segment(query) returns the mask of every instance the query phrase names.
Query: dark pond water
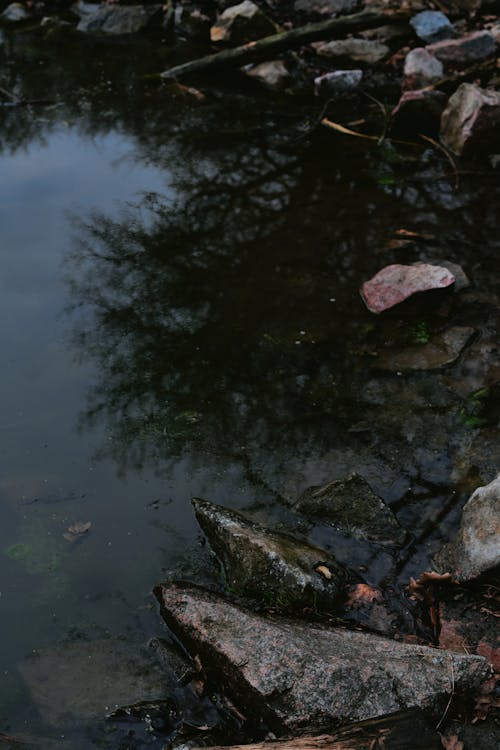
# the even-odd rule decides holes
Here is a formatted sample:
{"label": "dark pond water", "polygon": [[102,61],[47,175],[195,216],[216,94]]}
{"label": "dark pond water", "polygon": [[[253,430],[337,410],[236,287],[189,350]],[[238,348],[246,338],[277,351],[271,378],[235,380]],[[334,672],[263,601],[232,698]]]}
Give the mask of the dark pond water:
{"label": "dark pond water", "polygon": [[[431,148],[393,149],[312,129],[320,103],[279,101],[249,90],[239,95],[207,88],[204,103],[143,76],[164,68],[164,53],[144,47],[109,48],[71,41],[40,42],[18,36],[0,45],[0,85],[20,98],[44,101],[30,106],[0,106],[0,283],[1,287],[0,554],[1,665],[0,732],[61,736],[38,711],[18,668],[30,653],[43,648],[119,635],[143,643],[163,630],[150,593],[153,585],[173,573],[188,579],[217,581],[218,572],[202,541],[189,503],[193,495],[249,511],[267,523],[291,524],[285,503],[307,487],[357,470],[394,509],[417,543],[397,560],[386,548],[372,547],[318,526],[311,533],[372,584],[403,583],[428,565],[429,557],[456,522],[459,506],[472,487],[491,478],[498,451],[494,430],[498,419],[495,385],[500,376],[495,337],[498,314],[498,182],[484,164],[461,175],[458,190],[449,163]],[[411,321],[374,318],[365,310],[357,292],[360,283],[388,263],[442,258],[463,264],[474,285],[439,311],[421,313]],[[376,354],[390,346],[414,344],[451,324],[474,326],[477,336],[457,365],[439,372],[410,374],[376,372]],[[428,236],[406,246],[392,241],[400,228]],[[89,532],[73,543],[62,536],[76,523],[92,523]]]}

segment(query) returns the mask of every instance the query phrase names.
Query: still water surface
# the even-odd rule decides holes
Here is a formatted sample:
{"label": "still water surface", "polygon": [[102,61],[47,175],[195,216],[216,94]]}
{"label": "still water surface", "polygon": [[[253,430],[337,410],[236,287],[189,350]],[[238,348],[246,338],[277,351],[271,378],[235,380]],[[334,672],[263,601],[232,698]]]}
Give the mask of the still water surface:
{"label": "still water surface", "polygon": [[[471,366],[456,371],[455,381],[373,376],[371,355],[378,345],[403,341],[444,321],[418,320],[420,327],[374,322],[358,300],[358,284],[386,263],[443,257],[463,263],[486,291],[499,255],[494,229],[497,198],[491,176],[471,177],[455,192],[445,164],[423,149],[404,154],[349,142],[316,131],[307,139],[312,106],[210,92],[204,105],[139,77],[162,66],[143,49],[105,51],[84,46],[77,53],[19,39],[5,50],[4,87],[23,96],[50,100],[49,104],[0,111],[0,333],[2,410],[0,428],[0,591],[1,731],[37,732],[41,725],[16,667],[31,651],[73,639],[125,634],[142,643],[162,630],[149,591],[172,571],[200,581],[211,563],[200,539],[189,501],[196,495],[233,507],[251,508],[261,520],[285,519],[280,499],[294,497],[306,487],[358,469],[409,525],[422,524],[451,493],[454,453],[466,429],[452,409],[485,379]],[[371,554],[323,529],[313,533],[348,563],[368,561]],[[403,247],[387,244],[401,226],[434,236],[433,243]],[[74,522],[91,522],[91,530],[76,544],[62,536]],[[392,559],[384,552],[376,553],[375,583],[391,571]],[[477,323],[459,310],[453,310],[453,323]],[[430,552],[426,550],[414,561],[416,570]]]}

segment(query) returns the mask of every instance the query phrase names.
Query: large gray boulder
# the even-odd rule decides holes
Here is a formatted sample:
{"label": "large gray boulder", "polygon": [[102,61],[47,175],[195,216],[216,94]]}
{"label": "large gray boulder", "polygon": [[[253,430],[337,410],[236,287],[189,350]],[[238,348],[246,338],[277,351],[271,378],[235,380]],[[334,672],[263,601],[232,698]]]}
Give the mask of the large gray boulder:
{"label": "large gray boulder", "polygon": [[454,577],[460,581],[466,581],[474,578],[500,565],[500,474],[492,482],[476,490],[464,506],[459,531],[454,541],[444,547],[434,561],[439,571],[446,572],[451,572]]}
{"label": "large gray boulder", "polygon": [[111,35],[125,35],[138,33],[146,30],[157,21],[160,29],[160,21],[163,11],[163,5],[130,5],[126,6],[106,5],[97,5],[93,11],[92,6],[83,3],[78,11],[81,17],[76,29],[81,32]]}
{"label": "large gray boulder", "polygon": [[352,473],[348,478],[333,481],[321,486],[314,486],[307,489],[293,505],[293,509],[308,517],[333,526],[362,538],[366,538],[378,541],[390,541],[399,543],[404,541],[406,534],[399,524],[391,509],[373,491],[368,483],[362,477]]}
{"label": "large gray boulder", "polygon": [[223,564],[228,585],[239,594],[245,594],[281,608],[293,608],[316,607],[322,610],[331,610],[342,591],[345,579],[344,571],[332,556],[323,550],[287,535],[270,531],[248,520],[241,514],[200,499],[194,499],[193,504],[197,519],[209,542]]}
{"label": "large gray boulder", "polygon": [[182,641],[221,677],[237,699],[243,702],[247,709],[266,719],[275,732],[317,730],[339,721],[358,720],[380,716],[411,707],[434,708],[452,696],[476,687],[490,675],[490,667],[482,657],[462,655],[417,645],[408,645],[373,635],[274,618],[263,618],[232,605],[219,596],[187,585],[168,584],[155,589],[166,622]]}
{"label": "large gray boulder", "polygon": [[481,88],[475,84],[463,83],[450,98],[441,118],[441,140],[453,152],[460,155],[466,150],[480,148],[487,148],[491,151],[497,148],[500,134],[500,92]]}

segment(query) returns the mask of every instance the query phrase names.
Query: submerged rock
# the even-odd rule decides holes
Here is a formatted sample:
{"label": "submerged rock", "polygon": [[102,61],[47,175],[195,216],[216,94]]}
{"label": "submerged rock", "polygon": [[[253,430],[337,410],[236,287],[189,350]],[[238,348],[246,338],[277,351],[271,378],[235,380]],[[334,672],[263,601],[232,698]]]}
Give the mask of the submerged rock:
{"label": "submerged rock", "polygon": [[335,95],[350,91],[358,87],[361,82],[363,75],[363,71],[359,69],[352,69],[350,70],[337,70],[319,76],[314,79],[315,91],[316,94]]}
{"label": "submerged rock", "polygon": [[351,38],[353,39],[336,40],[319,44],[316,48],[318,55],[329,58],[348,58],[356,62],[362,62],[368,64],[374,64],[380,61],[388,55],[390,51],[388,46],[375,40],[359,39]]}
{"label": "submerged rock", "polygon": [[470,64],[487,58],[494,54],[496,49],[496,40],[494,35],[488,31],[483,30],[470,33],[460,38],[451,40],[446,40],[429,45],[427,48],[430,53],[436,57],[446,66],[465,67]]}
{"label": "submerged rock", "polygon": [[427,43],[437,42],[456,36],[455,29],[445,14],[439,11],[423,11],[411,18],[410,23],[419,39]]}
{"label": "submerged rock", "polygon": [[294,510],[328,524],[362,537],[380,541],[403,542],[406,535],[405,531],[401,528],[391,509],[373,491],[368,483],[355,473],[347,478],[333,481],[321,486],[314,486],[307,489],[293,505]]}
{"label": "submerged rock", "polygon": [[500,474],[492,482],[476,490],[464,506],[459,531],[454,541],[444,546],[440,553],[436,556],[435,563],[439,571],[449,572],[460,581],[466,581],[474,578],[500,565]]}
{"label": "submerged rock", "polygon": [[458,358],[475,332],[474,328],[463,326],[453,326],[441,333],[432,336],[428,342],[399,349],[395,349],[382,352],[374,364],[376,369],[394,372],[417,371],[438,369],[454,363]]}
{"label": "submerged rock", "polygon": [[[162,16],[164,6],[158,5],[130,5],[126,6],[106,5],[98,5],[94,11],[81,10],[81,19],[77,27],[78,31],[89,33],[99,33],[113,35],[135,34],[145,30]],[[86,6],[83,2],[80,6]]]}
{"label": "submerged rock", "polygon": [[393,264],[385,267],[369,280],[362,285],[360,293],[368,309],[372,312],[378,314],[387,310],[403,302],[414,294],[448,288],[455,283],[455,276],[444,267],[421,263],[412,265]]}
{"label": "submerged rock", "polygon": [[329,610],[342,591],[345,578],[344,571],[332,556],[323,550],[284,534],[270,531],[248,520],[238,513],[200,499],[193,499],[197,519],[211,546],[223,563],[228,584],[239,594],[246,594],[284,608],[318,607],[323,610]]}
{"label": "submerged rock", "polygon": [[482,657],[461,655],[420,646],[403,644],[374,635],[257,616],[228,603],[217,595],[190,586],[171,584],[157,587],[155,591],[167,624],[184,642],[220,675],[238,700],[268,721],[274,732],[320,729],[340,720],[356,720],[385,715],[403,708],[415,707],[432,708],[451,695],[476,687],[490,675],[490,667]]}
{"label": "submerged rock", "polygon": [[443,64],[425,48],[415,48],[408,53],[405,59],[404,68],[403,90],[409,90],[420,89],[430,85],[443,78],[444,74]]}
{"label": "submerged rock", "polygon": [[230,42],[234,44],[240,44],[258,39],[276,33],[278,27],[250,0],[244,0],[243,2],[225,9],[216,22],[210,29],[210,37],[212,42]]}
{"label": "submerged rock", "polygon": [[274,61],[265,62],[245,68],[245,73],[250,77],[260,82],[268,88],[275,90],[284,88],[290,79],[290,75],[283,61],[279,60],[272,60]]}
{"label": "submerged rock", "polygon": [[121,706],[150,701],[159,701],[167,698],[179,680],[176,671],[180,664],[186,664],[179,656],[172,657],[169,670],[158,662],[152,649],[142,648],[139,644],[111,638],[90,642],[82,641],[36,651],[18,667],[34,702],[45,722],[53,726],[62,726],[81,723],[87,720],[106,716]]}
{"label": "submerged rock", "polygon": [[490,146],[492,150],[497,147],[500,130],[500,92],[481,88],[475,84],[463,83],[450,98],[441,118],[441,138],[444,144],[456,154],[462,154],[467,148],[484,148]]}

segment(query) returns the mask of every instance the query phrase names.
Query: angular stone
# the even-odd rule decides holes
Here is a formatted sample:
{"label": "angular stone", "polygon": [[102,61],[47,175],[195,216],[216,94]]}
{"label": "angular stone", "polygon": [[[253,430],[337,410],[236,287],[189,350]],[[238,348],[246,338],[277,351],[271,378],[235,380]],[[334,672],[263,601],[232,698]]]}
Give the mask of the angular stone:
{"label": "angular stone", "polygon": [[105,639],[91,642],[77,642],[37,651],[18,666],[33,700],[45,722],[53,726],[61,726],[80,723],[93,718],[104,717],[120,706],[147,701],[155,701],[166,699],[177,682],[177,677],[173,671],[169,672],[157,662],[152,650],[146,650],[135,644],[119,639]]}
{"label": "angular stone", "polygon": [[138,33],[147,29],[157,18],[159,19],[163,11],[163,5],[150,5],[144,6],[140,5],[132,6],[101,5],[93,12],[84,12],[77,26],[78,31],[89,33],[99,33],[113,35],[125,35]]}
{"label": "angular stone", "polygon": [[359,69],[351,69],[349,70],[337,70],[319,76],[314,79],[315,91],[316,94],[332,95],[338,95],[356,89],[361,82],[363,75],[363,71]]}
{"label": "angular stone", "polygon": [[345,14],[353,12],[360,5],[360,0],[295,0],[294,7],[295,11],[311,14],[324,15]]}
{"label": "angular stone", "polygon": [[380,61],[388,55],[390,51],[388,46],[377,41],[364,39],[353,39],[335,40],[320,44],[316,47],[317,53],[321,56],[329,58],[348,58],[354,61],[369,64],[374,64]]}
{"label": "angular stone", "polygon": [[232,6],[223,11],[217,21],[210,29],[210,37],[212,42],[230,42],[234,44],[240,44],[258,39],[276,33],[278,27],[250,0],[245,0],[237,5]]}
{"label": "angular stone", "polygon": [[497,148],[500,133],[500,92],[480,88],[476,84],[462,83],[450,98],[441,118],[441,138],[444,144],[455,153],[460,155],[467,149]]}
{"label": "angular stone", "polygon": [[439,11],[423,11],[411,18],[410,23],[419,39],[427,43],[432,43],[455,37],[456,35],[455,29],[445,14]]}
{"label": "angular stone", "polygon": [[250,77],[258,81],[267,87],[274,90],[283,89],[290,80],[290,75],[283,61],[279,60],[264,62],[245,69],[245,73]]}
{"label": "angular stone", "polygon": [[405,91],[402,95],[398,104],[392,113],[392,125],[395,130],[409,132],[438,133],[441,115],[446,105],[447,97],[443,92],[435,90],[420,89],[415,91]]}
{"label": "angular stone", "polygon": [[346,478],[333,481],[321,486],[314,486],[307,489],[293,505],[293,509],[308,517],[312,517],[319,521],[332,525],[361,537],[381,541],[403,542],[406,535],[405,531],[401,528],[391,509],[373,491],[367,482],[355,473]]}
{"label": "angular stone", "polygon": [[438,571],[449,572],[460,581],[468,581],[500,565],[500,474],[492,482],[476,490],[464,506],[458,534],[453,542],[445,545],[434,561]]}
{"label": "angular stone", "polygon": [[427,47],[428,51],[442,62],[445,66],[464,67],[470,64],[487,58],[493,55],[496,50],[496,43],[495,36],[488,31],[483,30],[474,32],[457,39],[451,40],[446,40],[432,44]]}
{"label": "angular stone", "polygon": [[420,89],[430,85],[443,78],[444,74],[443,64],[425,48],[415,48],[408,53],[405,59],[404,68],[403,90],[409,90]]}
{"label": "angular stone", "polygon": [[193,499],[197,519],[211,546],[222,561],[228,583],[238,594],[251,596],[268,603],[279,604],[281,608],[300,608],[316,606],[325,611],[331,610],[335,600],[341,593],[345,578],[344,571],[332,556],[323,550],[286,535],[270,531],[246,519],[240,514],[200,499]]}
{"label": "angular stone", "polygon": [[370,311],[377,314],[388,310],[417,293],[440,289],[445,289],[454,284],[455,278],[452,273],[443,267],[426,264],[405,265],[394,264],[385,267],[369,280],[362,285],[360,292],[364,302]]}
{"label": "angular stone", "polygon": [[400,349],[383,351],[374,363],[374,368],[392,372],[419,371],[439,369],[445,366],[452,364],[457,360],[471,338],[475,331],[473,328],[464,326],[454,326],[434,336],[426,343],[407,347]]}
{"label": "angular stone", "polygon": [[162,614],[170,628],[208,665],[217,672],[233,693],[254,714],[267,720],[274,732],[290,732],[322,729],[338,721],[356,720],[385,715],[403,708],[417,707],[432,708],[446,703],[449,696],[476,687],[490,675],[490,667],[482,657],[462,655],[417,645],[408,645],[374,635],[273,618],[264,618],[240,609],[214,594],[183,584],[158,586],[155,593],[161,605]]}
{"label": "angular stone", "polygon": [[16,2],[8,5],[0,15],[0,23],[9,24],[15,24],[27,21],[33,18],[33,12],[27,9],[25,5]]}

